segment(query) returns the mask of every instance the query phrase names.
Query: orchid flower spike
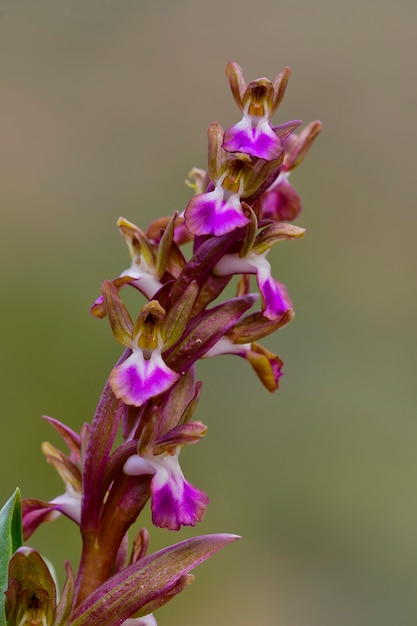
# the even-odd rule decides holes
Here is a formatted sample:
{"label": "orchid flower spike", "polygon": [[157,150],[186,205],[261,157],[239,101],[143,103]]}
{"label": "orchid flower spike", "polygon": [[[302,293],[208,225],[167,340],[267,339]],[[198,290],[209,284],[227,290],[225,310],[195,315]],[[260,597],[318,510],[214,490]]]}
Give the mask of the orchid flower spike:
{"label": "orchid flower spike", "polygon": [[[236,535],[213,535],[193,538],[148,555],[149,537],[145,528],[137,532],[129,559],[129,531],[149,501],[154,525],[174,532],[203,520],[209,501],[208,495],[185,479],[179,460],[182,447],[197,443],[206,433],[206,425],[193,419],[203,383],[194,379],[197,360],[233,353],[248,362],[269,392],[278,390],[283,364],[279,357],[257,342],[290,322],[295,314],[285,286],[274,278],[267,255],[275,242],[303,237],[305,230],[289,223],[301,210],[301,201],[287,180],[290,172],[301,162],[322,126],[314,121],[297,135],[298,119],[274,127],[270,121],[283,99],[291,71],[286,67],[273,82],[264,77],[247,84],[240,66],[231,61],[226,69],[231,91],[243,118],[225,131],[216,121],[208,127],[208,169],[193,168],[189,175],[193,196],[183,212],[174,211],[171,216],[156,217],[145,232],[121,216],[116,224],[130,252],[130,266],[111,281],[105,280],[91,311],[96,318],[108,317],[112,333],[125,350],[110,373],[91,423],[83,423],[79,434],[52,418],[46,418],[70,447],[67,455],[45,442],[42,451],[64,481],[63,493],[50,501],[20,498],[18,491],[0,512],[0,534],[7,554],[0,566],[0,581],[4,580],[9,560],[9,587],[0,597],[0,622],[15,626],[29,624],[81,626],[156,626],[154,612],[193,582],[192,569],[235,539]],[[52,574],[36,551],[19,547],[41,523],[50,521],[63,514],[79,525],[83,548],[76,575],[67,561],[67,577],[58,601]],[[119,294],[125,285],[132,286],[146,298],[131,317]],[[239,276],[236,297],[223,292],[234,275]]]}

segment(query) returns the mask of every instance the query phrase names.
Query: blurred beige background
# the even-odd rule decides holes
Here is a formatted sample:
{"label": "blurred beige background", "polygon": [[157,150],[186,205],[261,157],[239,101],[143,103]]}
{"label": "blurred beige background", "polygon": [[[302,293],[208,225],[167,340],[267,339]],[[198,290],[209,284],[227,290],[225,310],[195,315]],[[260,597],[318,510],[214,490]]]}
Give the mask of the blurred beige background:
{"label": "blurred beige background", "polygon": [[[239,61],[249,81],[263,75],[272,78],[287,64],[294,68],[286,98],[274,121],[322,119],[325,130],[292,181],[303,199],[304,211],[297,223],[309,229],[305,241],[278,245],[272,255],[275,276],[287,284],[298,314],[293,324],[265,342],[286,364],[280,392],[270,397],[244,362],[227,356],[199,365],[199,376],[205,379],[198,417],[210,427],[207,439],[181,456],[188,480],[209,492],[212,501],[205,520],[197,529],[178,534],[154,533],[153,549],[193,534],[223,531],[239,533],[243,538],[196,571],[197,582],[157,616],[160,625],[387,626],[413,626],[417,621],[416,392],[416,69],[417,4],[410,0],[226,1],[2,0],[0,26],[1,338],[1,499],[7,498],[17,483],[25,496],[53,498],[62,486],[39,452],[42,439],[58,442],[39,415],[49,414],[77,428],[91,417],[106,376],[120,352],[106,323],[90,318],[88,310],[104,278],[112,278],[128,265],[128,252],[114,225],[120,214],[144,227],[156,216],[185,208],[190,193],[183,183],[191,166],[206,167],[206,128],[213,119],[230,126],[239,117],[223,73],[228,59]],[[64,558],[76,565],[79,546],[76,530],[66,519],[41,529],[30,541],[54,562],[62,579]]]}

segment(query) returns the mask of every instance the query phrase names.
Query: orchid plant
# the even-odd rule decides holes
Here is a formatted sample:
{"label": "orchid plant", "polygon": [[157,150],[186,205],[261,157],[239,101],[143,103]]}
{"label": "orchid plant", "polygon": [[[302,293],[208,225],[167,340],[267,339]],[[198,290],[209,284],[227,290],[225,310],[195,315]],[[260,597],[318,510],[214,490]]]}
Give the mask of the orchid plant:
{"label": "orchid plant", "polygon": [[[64,492],[50,501],[31,498],[20,499],[18,489],[0,512],[0,623],[11,626],[155,625],[154,612],[193,582],[192,569],[238,537],[226,534],[197,536],[148,555],[149,533],[136,522],[149,500],[153,525],[173,531],[201,522],[209,502],[208,495],[185,479],[178,456],[184,446],[198,443],[208,428],[194,417],[203,384],[194,377],[197,360],[231,353],[246,359],[268,392],[278,390],[283,361],[258,342],[293,319],[293,307],[285,286],[274,278],[266,255],[276,242],[302,238],[305,230],[291,223],[301,213],[301,200],[287,179],[291,171],[301,162],[322,126],[318,120],[295,132],[302,122],[296,120],[274,126],[271,121],[284,96],[291,69],[285,68],[273,82],[263,77],[246,84],[241,68],[231,61],[225,69],[233,96],[243,118],[225,132],[217,122],[208,128],[208,170],[194,168],[189,175],[194,195],[183,212],[157,219],[144,231],[123,217],[116,222],[130,252],[130,267],[111,280],[105,280],[90,312],[97,318],[107,318],[113,334],[125,350],[110,373],[91,423],[84,424],[79,433],[51,417],[44,417],[59,434],[68,448],[67,454],[44,442],[42,451],[64,482]],[[80,527],[82,551],[76,572],[67,560],[66,581],[59,596],[50,568],[37,551],[23,544],[41,524],[52,521],[63,514]],[[134,287],[143,302],[131,316],[121,297],[126,286]],[[221,300],[222,292],[234,276],[238,277],[235,297]],[[192,242],[191,259],[185,257],[183,244]],[[259,293],[252,293],[250,275],[255,277]]]}

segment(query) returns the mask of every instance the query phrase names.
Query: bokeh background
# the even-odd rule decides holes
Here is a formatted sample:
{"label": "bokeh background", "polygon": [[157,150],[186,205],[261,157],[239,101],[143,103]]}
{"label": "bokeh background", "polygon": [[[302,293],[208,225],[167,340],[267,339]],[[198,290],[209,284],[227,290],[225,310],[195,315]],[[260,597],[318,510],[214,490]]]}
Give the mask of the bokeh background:
{"label": "bokeh background", "polygon": [[[224,1],[4,0],[0,3],[1,139],[0,164],[1,202],[1,381],[0,494],[3,501],[18,484],[25,496],[51,498],[61,491],[60,482],[39,451],[41,440],[59,441],[39,416],[49,414],[77,428],[91,416],[108,372],[120,353],[106,322],[90,318],[88,311],[104,277],[113,278],[128,265],[128,252],[114,225],[119,214],[145,227],[154,217],[184,208],[191,194],[183,182],[192,166],[206,167],[206,128],[213,119],[230,126],[239,116],[223,73],[227,60],[239,61],[249,81],[263,75],[272,78],[287,64],[294,69],[287,95],[274,121],[322,119],[325,131],[291,181],[303,198],[304,210],[298,222],[309,231],[304,241],[279,244],[270,255],[277,277],[288,285],[297,313],[294,323],[264,342],[286,361],[280,392],[269,396],[245,362],[227,356],[199,365],[204,388],[198,417],[210,427],[206,439],[181,455],[187,478],[211,495],[209,511],[200,527],[177,534],[153,532],[152,549],[195,534],[228,531],[244,537],[198,569],[196,583],[158,614],[158,624],[317,626],[412,626],[417,621],[416,394],[416,210],[417,4],[412,0]],[[36,532],[31,542],[55,563],[62,581],[64,558],[77,565],[79,541],[75,527],[64,518]]]}

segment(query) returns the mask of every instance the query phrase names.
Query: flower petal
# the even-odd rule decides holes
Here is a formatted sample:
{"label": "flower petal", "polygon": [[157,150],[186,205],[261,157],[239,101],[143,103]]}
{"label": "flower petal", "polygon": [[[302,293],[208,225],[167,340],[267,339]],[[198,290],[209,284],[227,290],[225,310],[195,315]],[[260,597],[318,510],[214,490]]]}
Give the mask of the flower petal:
{"label": "flower petal", "polygon": [[265,257],[268,251],[261,254],[251,253],[242,259],[236,254],[226,254],[215,266],[214,271],[217,275],[238,274],[256,274],[257,282],[263,298],[263,315],[272,321],[282,317],[292,306],[291,302],[284,284],[278,282],[272,277],[270,264]]}
{"label": "flower petal", "polygon": [[58,496],[49,503],[57,508],[56,509],[74,521],[78,524],[80,524],[81,516],[81,493],[68,489],[64,494]]}
{"label": "flower petal", "polygon": [[151,475],[155,474],[156,470],[153,464],[145,458],[137,454],[132,454],[126,461],[123,468],[123,472],[127,475],[137,476],[146,475]]}
{"label": "flower petal", "polygon": [[268,161],[278,159],[284,152],[282,141],[273,131],[268,121],[264,120],[260,121],[254,127],[249,116],[244,116],[240,122],[225,131],[224,137],[223,148],[228,152],[242,152]]}
{"label": "flower petal", "polygon": [[139,407],[143,405],[147,400],[160,394],[170,388],[179,377],[179,374],[170,369],[164,362],[159,351],[153,351],[149,359],[145,360],[142,350],[136,348],[127,360],[111,371],[110,378],[110,384],[116,397],[123,400],[126,404]]}
{"label": "flower petal", "polygon": [[224,337],[218,341],[212,349],[206,353],[205,358],[226,354],[234,354],[246,359],[250,364],[263,385],[271,392],[277,391],[279,385],[279,379],[282,375],[282,369],[283,363],[279,357],[262,346],[256,343],[236,344],[228,337]]}
{"label": "flower petal", "polygon": [[158,463],[155,475],[151,482],[152,504],[152,521],[156,526],[173,530],[179,530],[181,526],[193,526],[203,518],[209,499],[204,492],[196,488],[186,481],[179,464],[178,452],[173,456],[165,454]]}
{"label": "flower petal", "polygon": [[266,262],[269,267],[269,270],[263,267],[258,267],[257,277],[258,285],[263,297],[264,305],[263,312],[264,316],[271,320],[275,320],[283,316],[292,306],[286,289],[284,285],[273,278],[270,272],[270,266],[268,262]]}
{"label": "flower petal", "polygon": [[62,511],[62,506],[58,503],[45,502],[44,500],[37,500],[33,498],[24,498],[22,501],[22,516],[23,536],[25,540],[29,538],[42,523],[47,522],[51,522],[57,519],[60,515]]}
{"label": "flower petal", "polygon": [[240,202],[240,197],[236,194],[232,194],[226,199],[223,191],[221,187],[217,187],[215,190],[195,196],[190,201],[185,212],[185,218],[187,227],[193,234],[198,235],[211,234],[216,236],[220,236],[230,232],[237,228],[244,226],[249,222],[248,218],[244,215]]}
{"label": "flower petal", "polygon": [[287,179],[285,175],[279,182],[264,193],[261,199],[262,215],[262,219],[271,219],[275,221],[291,221],[297,218],[301,212],[301,199]]}
{"label": "flower petal", "polygon": [[262,383],[271,393],[277,390],[279,386],[279,378],[283,375],[282,371],[283,363],[279,357],[257,343],[253,343],[250,350],[248,352],[246,358]]}
{"label": "flower petal", "polygon": [[131,267],[121,273],[120,277],[132,277],[130,283],[140,291],[150,300],[161,287],[162,283],[155,277],[155,272],[150,269],[142,257],[141,258],[140,264],[133,262]]}

